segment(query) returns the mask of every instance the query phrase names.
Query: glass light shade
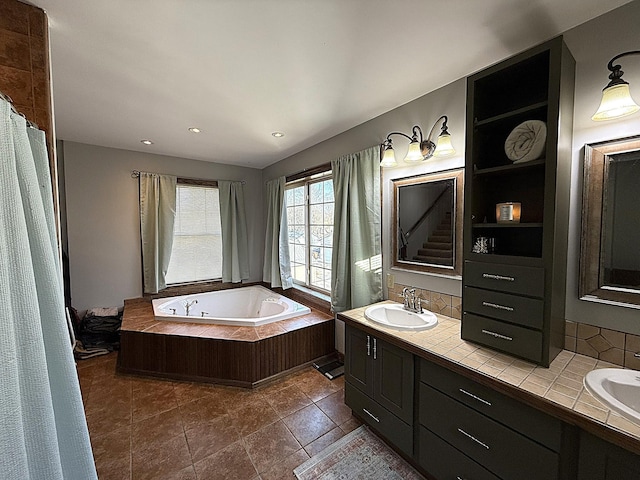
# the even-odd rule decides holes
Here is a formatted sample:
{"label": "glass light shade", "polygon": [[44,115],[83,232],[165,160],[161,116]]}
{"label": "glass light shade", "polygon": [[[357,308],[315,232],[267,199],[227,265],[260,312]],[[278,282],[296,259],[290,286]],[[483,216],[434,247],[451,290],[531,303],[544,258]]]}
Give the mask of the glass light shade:
{"label": "glass light shade", "polygon": [[436,148],[433,156],[438,157],[445,157],[454,155],[456,152],[451,142],[451,137],[449,133],[444,133],[438,136]]}
{"label": "glass light shade", "polygon": [[416,141],[412,141],[409,145],[408,151],[406,156],[404,160],[407,163],[413,163],[420,162],[424,160],[424,156],[422,154],[420,146],[420,142]]}
{"label": "glass light shade", "polygon": [[592,117],[592,121],[603,121],[630,115],[640,110],[640,106],[638,106],[630,95],[629,84],[624,83],[605,88],[603,92],[601,103],[597,111]]}
{"label": "glass light shade", "polygon": [[389,147],[384,150],[383,157],[381,163],[380,162],[381,167],[392,167],[397,166],[397,163],[395,159],[395,156],[393,148]]}

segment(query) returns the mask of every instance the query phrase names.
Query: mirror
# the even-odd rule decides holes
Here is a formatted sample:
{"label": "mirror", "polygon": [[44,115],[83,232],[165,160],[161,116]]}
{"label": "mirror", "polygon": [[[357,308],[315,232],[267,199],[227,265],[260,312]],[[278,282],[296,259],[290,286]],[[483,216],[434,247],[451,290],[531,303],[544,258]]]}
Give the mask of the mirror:
{"label": "mirror", "polygon": [[462,230],[463,168],[442,172],[393,180],[393,217],[392,248],[393,256],[392,267],[456,277],[462,276]]}
{"label": "mirror", "polygon": [[637,192],[640,181],[640,136],[585,146],[581,249],[579,294],[581,299],[594,300],[640,307],[640,256],[637,249],[640,244],[640,197]]}

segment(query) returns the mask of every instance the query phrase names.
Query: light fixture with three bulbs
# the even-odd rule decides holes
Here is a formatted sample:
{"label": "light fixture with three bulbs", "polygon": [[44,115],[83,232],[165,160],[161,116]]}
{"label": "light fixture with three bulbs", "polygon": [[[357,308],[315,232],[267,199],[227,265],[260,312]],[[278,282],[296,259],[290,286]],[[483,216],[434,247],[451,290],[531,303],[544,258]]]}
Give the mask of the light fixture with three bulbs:
{"label": "light fixture with three bulbs", "polygon": [[[392,132],[388,134],[385,140],[380,146],[381,152],[381,161],[380,165],[383,167],[392,167],[397,166],[391,135],[400,135],[410,140],[408,151],[403,161],[410,164],[421,162],[432,157],[447,157],[455,154],[455,150],[452,145],[451,140],[451,136],[448,130],[447,125],[448,117],[443,115],[434,124],[426,140],[423,137],[422,129],[416,124],[412,129],[412,136],[399,132]],[[437,144],[432,141],[434,130],[442,120],[441,132],[437,139]]]}

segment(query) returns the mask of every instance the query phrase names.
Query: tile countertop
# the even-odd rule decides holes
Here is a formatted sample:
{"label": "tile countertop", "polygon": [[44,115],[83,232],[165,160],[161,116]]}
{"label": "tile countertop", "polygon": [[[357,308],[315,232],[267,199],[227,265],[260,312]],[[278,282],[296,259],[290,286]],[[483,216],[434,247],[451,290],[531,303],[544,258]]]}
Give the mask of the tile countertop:
{"label": "tile countertop", "polygon": [[[348,323],[381,333],[381,337],[399,345],[421,357],[439,364],[519,400],[640,455],[640,427],[607,408],[587,392],[583,385],[584,376],[591,370],[602,368],[622,368],[616,365],[565,350],[561,352],[547,368],[489,349],[461,339],[461,321],[437,314],[438,324],[434,329],[419,331],[407,331],[388,328],[366,319],[364,313],[367,306],[339,313],[338,318]],[[380,303],[396,303],[388,301]]]}

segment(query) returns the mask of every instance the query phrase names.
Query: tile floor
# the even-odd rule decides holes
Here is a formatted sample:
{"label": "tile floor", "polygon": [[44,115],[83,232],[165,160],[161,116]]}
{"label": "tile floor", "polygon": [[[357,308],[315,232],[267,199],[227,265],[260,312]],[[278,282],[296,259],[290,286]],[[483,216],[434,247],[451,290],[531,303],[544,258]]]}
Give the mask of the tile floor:
{"label": "tile floor", "polygon": [[344,377],[331,381],[310,367],[283,378],[269,385],[252,390],[239,388],[119,375],[115,374],[116,352],[108,355],[78,362],[78,372],[99,480],[138,480],[151,479],[174,480],[210,480],[221,479],[262,480],[295,478],[291,472],[294,468],[360,425],[344,402]]}

